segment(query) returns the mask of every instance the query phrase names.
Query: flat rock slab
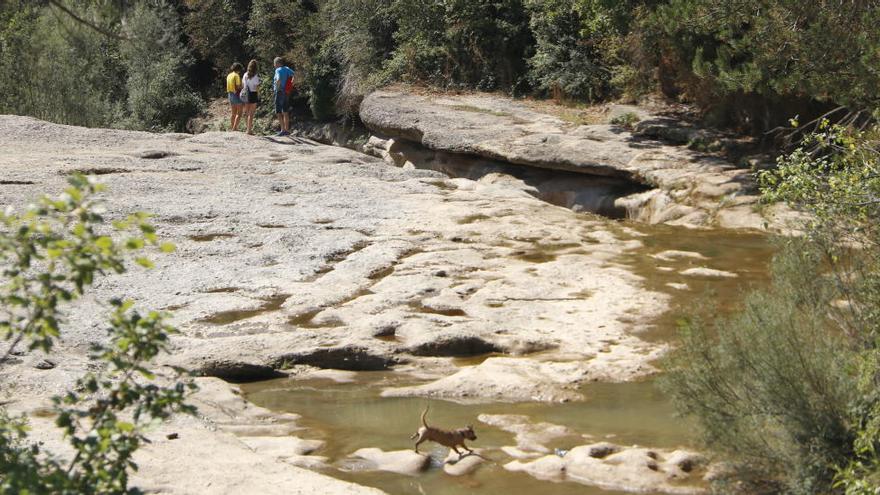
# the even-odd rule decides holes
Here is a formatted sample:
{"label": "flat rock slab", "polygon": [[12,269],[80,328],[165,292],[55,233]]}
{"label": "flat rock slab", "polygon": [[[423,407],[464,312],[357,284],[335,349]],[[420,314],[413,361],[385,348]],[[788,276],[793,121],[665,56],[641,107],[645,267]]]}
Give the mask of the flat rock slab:
{"label": "flat rock slab", "polygon": [[691,277],[714,278],[737,278],[738,274],[731,272],[720,270],[703,267],[698,267],[685,270],[679,273],[685,276]]}
{"label": "flat rock slab", "polygon": [[[391,89],[377,91],[367,96],[360,107],[360,118],[370,130],[380,135],[415,143],[433,151],[479,157],[504,163],[623,179],[653,188],[652,192],[619,199],[619,206],[627,208],[630,217],[651,223],[666,223],[691,226],[716,226],[736,228],[783,229],[793,213],[784,208],[772,208],[762,213],[748,206],[757,203],[756,186],[750,170],[738,168],[722,159],[635,135],[624,127],[613,125],[575,125],[537,110],[526,103],[495,95],[478,94],[431,96]],[[662,119],[656,119],[659,125],[674,125]]]}
{"label": "flat rock slab", "polygon": [[257,451],[280,458],[291,456],[303,456],[311,454],[323,446],[325,442],[318,440],[307,440],[292,436],[278,436],[276,437],[241,437],[242,442]]}
{"label": "flat rock slab", "polygon": [[557,481],[570,481],[611,490],[627,491],[636,493],[657,492],[673,494],[692,494],[703,493],[707,490],[702,478],[707,464],[705,458],[695,453],[684,451],[667,451],[637,447],[624,447],[606,443],[577,446],[561,456],[549,455],[533,460],[514,460],[504,466],[507,470],[527,473],[539,479]]}
{"label": "flat rock slab", "polygon": [[481,414],[478,418],[481,422],[515,434],[517,452],[532,453],[551,453],[551,449],[546,445],[555,440],[576,435],[574,431],[564,426],[543,422],[535,423],[531,421],[529,417],[523,415],[505,414],[492,415],[488,414]]}
{"label": "flat rock slab", "polygon": [[416,475],[427,468],[430,463],[430,456],[416,453],[412,450],[384,451],[378,448],[364,448],[353,453],[343,465],[343,469],[355,471],[385,471],[407,475]]}
{"label": "flat rock slab", "polygon": [[[49,357],[56,366],[34,369],[35,354],[3,368],[0,387],[16,401],[63,394],[90,365],[88,348],[106,337],[106,299],[129,296],[145,309],[169,310],[181,334],[172,337],[173,352],[160,363],[179,365],[198,374],[238,380],[267,379],[297,364],[350,372],[385,369],[404,363],[416,370],[489,350],[501,354],[470,367],[450,364],[421,387],[388,391],[390,395],[426,395],[459,400],[556,401],[580,399],[577,388],[584,380],[624,381],[653,373],[652,363],[667,347],[635,337],[633,327],[666,311],[669,296],[646,289],[642,279],[616,260],[642,246],[638,240],[625,239],[611,222],[549,205],[503,181],[450,180],[435,172],[399,169],[369,156],[300,139],[259,138],[235,133],[159,134],[55,125],[26,117],[0,116],[0,208],[22,209],[40,195],[61,193],[71,173],[89,173],[108,186],[104,197],[108,220],[120,219],[136,211],[151,212],[160,237],[178,246],[174,254],[151,253],[156,267],[103,278],[87,297],[71,306],[62,340]],[[319,447],[297,424],[297,415],[276,413],[246,403],[231,385],[204,377],[196,401],[202,417],[178,419],[156,435],[178,434],[179,440],[158,438],[139,458],[138,486],[168,493],[292,492],[290,487],[312,487],[303,493],[359,493],[354,486],[299,469],[284,459],[318,466],[320,459],[303,459],[303,455]],[[324,378],[348,380],[350,373],[325,372]]]}
{"label": "flat rock slab", "polygon": [[478,470],[488,459],[484,457],[485,449],[474,449],[473,453],[466,453],[460,456],[451,450],[444,461],[443,468],[444,472],[451,476],[462,476],[471,474]]}

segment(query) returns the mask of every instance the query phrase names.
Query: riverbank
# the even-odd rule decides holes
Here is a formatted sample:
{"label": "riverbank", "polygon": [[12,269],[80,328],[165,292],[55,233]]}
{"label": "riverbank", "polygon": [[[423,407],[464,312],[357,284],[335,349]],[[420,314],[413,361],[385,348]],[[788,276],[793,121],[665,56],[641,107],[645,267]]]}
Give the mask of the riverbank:
{"label": "riverbank", "polygon": [[[712,254],[655,246],[637,227],[547,204],[506,176],[494,173],[477,180],[451,179],[435,171],[393,167],[377,158],[299,138],[261,138],[229,133],[155,134],[60,126],[22,117],[1,117],[0,141],[7,153],[1,158],[0,205],[20,208],[39,194],[60,192],[67,175],[76,171],[94,175],[107,185],[108,218],[119,218],[133,211],[151,211],[160,236],[178,245],[176,254],[156,258],[156,269],[107,278],[90,297],[73,307],[60,345],[50,358],[53,367],[37,366],[46,356],[31,352],[2,370],[3,391],[13,410],[28,413],[50,446],[56,446],[43,413],[49,395],[63,392],[88,366],[88,343],[104,338],[101,301],[118,295],[135,299],[144,307],[171,311],[182,333],[173,340],[174,352],[160,363],[178,365],[202,375],[236,381],[258,380],[288,374],[307,377],[317,369],[331,374],[386,370],[416,379],[383,388],[382,396],[502,403],[566,403],[583,400],[583,384],[628,382],[650,376],[668,344],[645,333],[668,310],[677,290],[700,290],[706,282],[734,279],[742,275],[714,263]],[[222,493],[251,486],[244,475],[255,462],[265,467],[258,475],[267,490],[289,491],[292,482],[327,483],[326,493],[357,493],[361,488],[302,471],[300,466],[327,470],[323,446],[289,414],[256,409],[234,395],[235,387],[209,378],[200,379],[206,395],[195,397],[203,415],[197,419],[179,418],[156,432],[153,445],[146,449],[138,483],[164,493]],[[653,286],[638,265],[662,267],[669,281]],[[648,453],[640,451],[626,458],[638,465]],[[560,467],[542,462],[538,471],[546,473]],[[162,440],[168,431],[179,434],[176,440]]]}

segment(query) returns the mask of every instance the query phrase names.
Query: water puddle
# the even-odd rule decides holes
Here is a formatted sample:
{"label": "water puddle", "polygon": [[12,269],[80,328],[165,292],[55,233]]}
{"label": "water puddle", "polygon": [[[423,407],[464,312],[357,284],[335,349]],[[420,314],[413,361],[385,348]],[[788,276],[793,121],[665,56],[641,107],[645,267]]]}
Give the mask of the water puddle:
{"label": "water puddle", "polygon": [[288,295],[276,295],[263,300],[263,304],[256,308],[248,310],[237,310],[225,311],[212,315],[201,320],[206,323],[219,326],[226,325],[258,316],[262,314],[278,311],[289,297]]}

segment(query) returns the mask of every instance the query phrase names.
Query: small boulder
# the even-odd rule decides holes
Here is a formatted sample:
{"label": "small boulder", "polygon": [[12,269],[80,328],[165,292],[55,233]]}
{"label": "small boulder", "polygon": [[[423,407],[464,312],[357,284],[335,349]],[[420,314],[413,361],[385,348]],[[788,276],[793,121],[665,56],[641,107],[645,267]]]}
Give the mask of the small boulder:
{"label": "small boulder", "polygon": [[47,359],[43,359],[34,364],[34,368],[41,370],[48,370],[56,368],[56,363]]}
{"label": "small boulder", "polygon": [[364,448],[355,452],[350,456],[348,461],[343,463],[343,469],[354,471],[384,471],[407,475],[415,475],[426,469],[430,463],[430,456],[416,453],[412,450],[403,450],[386,452],[378,448]]}
{"label": "small boulder", "polygon": [[681,275],[692,277],[714,278],[718,279],[723,278],[737,278],[738,274],[730,272],[719,270],[702,267],[698,268],[693,268],[682,271]]}
{"label": "small boulder", "polygon": [[473,473],[486,461],[482,454],[484,449],[475,449],[473,453],[465,453],[461,456],[450,450],[450,451],[444,462],[443,468],[445,473],[454,476],[461,476]]}

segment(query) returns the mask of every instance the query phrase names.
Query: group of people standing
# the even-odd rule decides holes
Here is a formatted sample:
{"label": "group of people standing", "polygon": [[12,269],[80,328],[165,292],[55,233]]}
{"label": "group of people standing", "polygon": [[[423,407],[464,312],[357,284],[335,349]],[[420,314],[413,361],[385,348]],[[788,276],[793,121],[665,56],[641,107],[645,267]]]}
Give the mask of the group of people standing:
{"label": "group of people standing", "polygon": [[[256,60],[251,60],[248,64],[246,73],[240,63],[233,63],[226,79],[226,87],[231,110],[231,128],[234,132],[238,130],[242,116],[246,118],[246,134],[253,134],[253,121],[259,99],[259,88],[261,83]],[[273,80],[273,90],[274,108],[280,124],[279,136],[289,135],[289,110],[288,105],[293,89],[294,71],[287,66],[281,57],[276,57],[273,62],[275,69]]]}

